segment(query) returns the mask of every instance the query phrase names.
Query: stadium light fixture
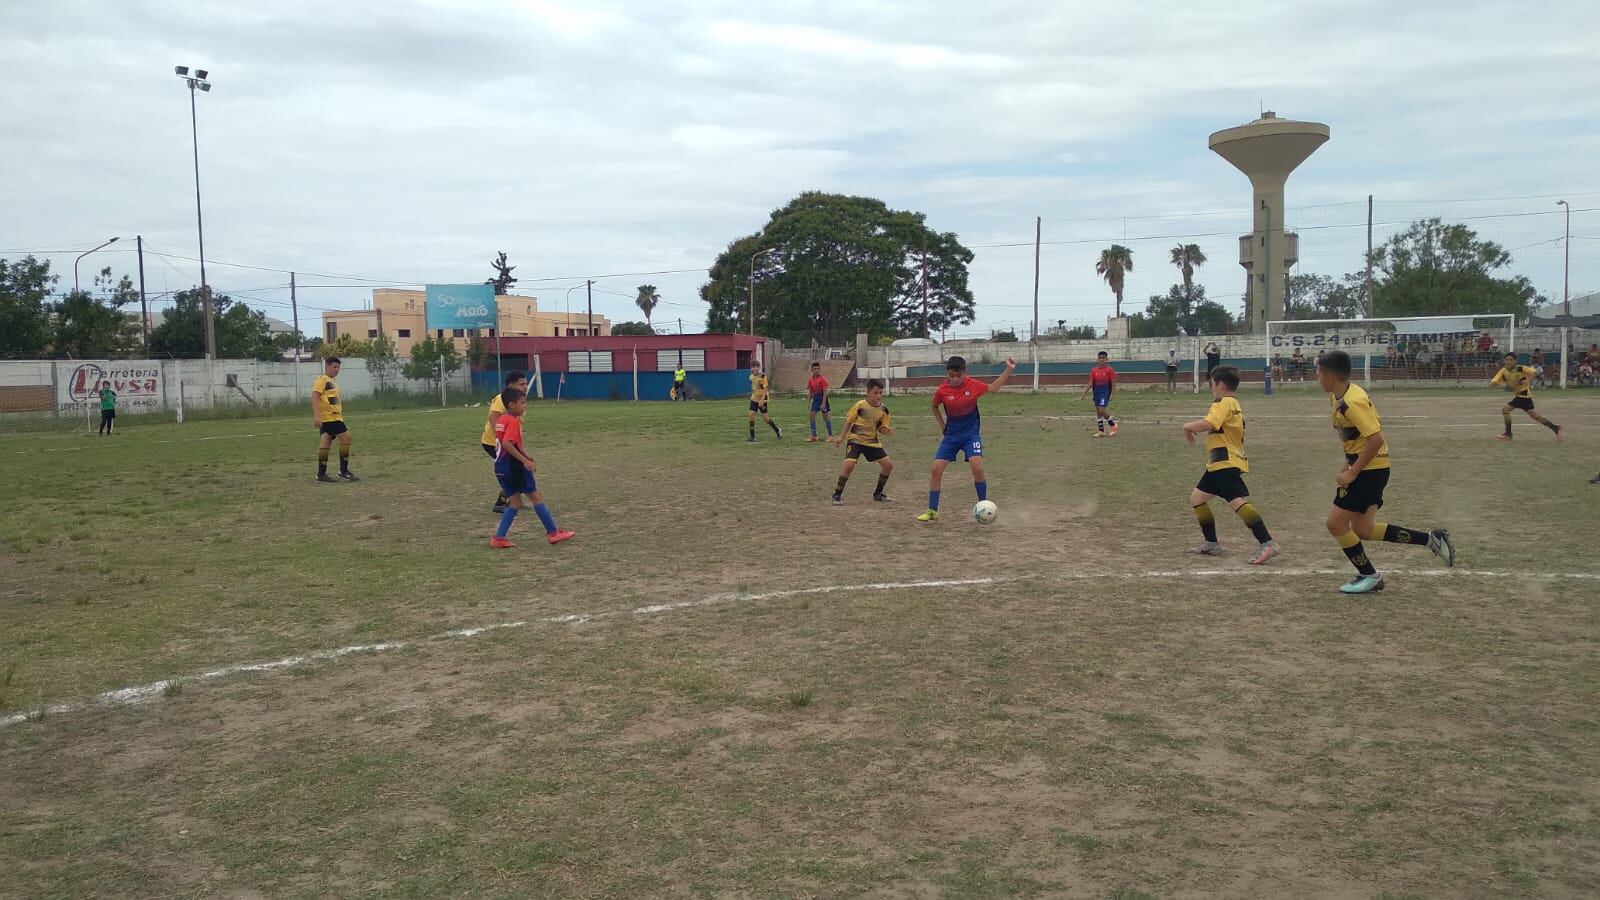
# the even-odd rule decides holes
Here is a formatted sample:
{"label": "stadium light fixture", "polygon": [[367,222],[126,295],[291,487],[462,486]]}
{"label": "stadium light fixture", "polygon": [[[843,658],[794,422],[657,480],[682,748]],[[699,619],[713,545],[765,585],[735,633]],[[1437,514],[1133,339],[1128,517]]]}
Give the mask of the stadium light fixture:
{"label": "stadium light fixture", "polygon": [[191,97],[191,120],[196,202],[196,211],[201,283],[201,296],[204,313],[206,358],[211,361],[216,358],[215,328],[211,292],[206,275],[203,233],[203,225],[198,158],[197,117],[195,101],[196,89],[208,93],[211,89],[208,70],[194,69],[192,76],[188,66],[175,66],[175,74],[187,84]]}

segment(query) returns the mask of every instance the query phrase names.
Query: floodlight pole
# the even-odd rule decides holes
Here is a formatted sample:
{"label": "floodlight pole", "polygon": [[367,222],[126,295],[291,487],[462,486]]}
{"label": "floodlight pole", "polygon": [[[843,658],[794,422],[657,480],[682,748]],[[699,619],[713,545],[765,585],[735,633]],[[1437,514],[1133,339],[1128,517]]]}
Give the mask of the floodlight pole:
{"label": "floodlight pole", "polygon": [[203,220],[198,159],[197,116],[195,94],[197,86],[201,91],[210,92],[211,85],[207,78],[209,73],[205,70],[196,69],[191,77],[186,66],[175,67],[176,74],[185,81],[191,96],[191,116],[193,160],[196,200],[196,210],[202,306],[204,315],[206,358],[213,361],[216,357],[215,326],[211,292],[206,273],[203,233]]}
{"label": "floodlight pole", "polygon": [[113,237],[97,246],[77,256],[74,261],[74,293],[81,292],[78,270],[79,262],[85,257],[109,245],[118,241],[120,237]]}

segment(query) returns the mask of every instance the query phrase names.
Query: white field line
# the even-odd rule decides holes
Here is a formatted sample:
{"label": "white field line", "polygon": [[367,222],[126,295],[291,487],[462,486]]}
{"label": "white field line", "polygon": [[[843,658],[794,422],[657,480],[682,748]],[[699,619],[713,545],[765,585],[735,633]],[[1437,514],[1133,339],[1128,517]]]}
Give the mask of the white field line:
{"label": "white field line", "polygon": [[[1265,568],[1152,570],[1132,572],[1063,572],[1049,575],[833,585],[750,594],[726,593],[695,600],[649,605],[628,609],[568,614],[454,629],[417,639],[385,641],[311,652],[270,661],[229,665],[191,675],[106,691],[87,701],[55,703],[42,708],[45,716],[70,714],[93,708],[140,704],[162,695],[170,686],[192,681],[206,681],[242,674],[281,670],[355,654],[384,652],[444,641],[475,637],[490,632],[542,625],[578,625],[611,619],[654,616],[708,607],[841,593],[982,586],[1023,581],[1151,580],[1220,577],[1284,577],[1337,576],[1348,574],[1349,568]],[[1509,578],[1550,580],[1600,581],[1600,573],[1574,572],[1518,572],[1460,569],[1428,569],[1424,570],[1390,570],[1389,574],[1430,578]],[[18,724],[39,716],[42,710],[0,717],[0,728]]]}
{"label": "white field line", "polygon": [[[200,437],[160,439],[148,443],[161,444],[190,443],[299,434],[316,434],[307,427],[285,430],[216,435]],[[365,417],[358,420],[361,429],[387,427],[398,423],[383,421],[398,416],[441,412],[446,408],[429,408],[416,410],[393,412],[377,416]],[[60,446],[13,450],[13,454],[76,452],[107,446],[98,439],[91,442],[72,446]],[[0,434],[0,438],[32,436],[25,433]]]}

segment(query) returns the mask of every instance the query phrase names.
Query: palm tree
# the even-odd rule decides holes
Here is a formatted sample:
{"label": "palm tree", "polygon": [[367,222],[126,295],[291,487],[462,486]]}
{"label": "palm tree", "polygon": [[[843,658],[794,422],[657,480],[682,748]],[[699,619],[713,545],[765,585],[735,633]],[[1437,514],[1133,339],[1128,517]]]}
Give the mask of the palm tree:
{"label": "palm tree", "polygon": [[1116,302],[1116,316],[1120,318],[1120,312],[1126,273],[1133,269],[1132,250],[1122,245],[1113,244],[1109,249],[1103,250],[1095,268],[1097,274],[1104,278],[1115,294]]}
{"label": "palm tree", "polygon": [[646,317],[647,325],[651,324],[651,318],[653,311],[661,301],[656,286],[648,284],[637,287],[638,295],[635,303],[642,311]]}
{"label": "palm tree", "polygon": [[1185,244],[1176,246],[1171,251],[1171,264],[1180,269],[1186,294],[1192,291],[1194,271],[1208,260],[1198,244]]}

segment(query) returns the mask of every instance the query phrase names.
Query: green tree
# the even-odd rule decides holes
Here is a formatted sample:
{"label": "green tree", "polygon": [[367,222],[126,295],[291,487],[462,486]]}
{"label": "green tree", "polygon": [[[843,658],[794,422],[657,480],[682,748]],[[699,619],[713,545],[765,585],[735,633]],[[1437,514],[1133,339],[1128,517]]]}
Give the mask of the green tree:
{"label": "green tree", "polygon": [[646,325],[651,324],[653,311],[658,305],[661,299],[657,289],[654,285],[647,284],[638,286],[636,304],[646,316]]}
{"label": "green tree", "polygon": [[1115,315],[1119,317],[1125,283],[1125,275],[1133,269],[1132,249],[1122,245],[1114,244],[1101,252],[1095,266],[1096,273],[1106,281],[1115,295]]}
{"label": "green tree", "polygon": [[499,251],[497,257],[490,262],[495,271],[495,276],[485,282],[494,286],[496,295],[506,295],[518,280],[512,273],[516,267],[508,264],[506,251]]}
{"label": "green tree", "polygon": [[376,388],[380,390],[388,388],[400,373],[401,363],[397,355],[395,342],[383,335],[380,335],[371,341],[367,357],[367,368],[374,380]]}
{"label": "green tree", "polygon": [[1171,251],[1171,263],[1181,271],[1182,283],[1186,289],[1193,289],[1193,276],[1195,269],[1203,265],[1207,260],[1205,254],[1197,244],[1182,244],[1174,247]]}
{"label": "green tree", "polygon": [[435,338],[430,336],[414,344],[402,370],[405,378],[428,381],[437,389],[442,379],[460,370],[464,361],[451,338]]}
{"label": "green tree", "polygon": [[338,358],[367,358],[372,351],[372,343],[364,339],[360,339],[349,333],[340,333],[331,341],[323,341],[319,338],[311,349],[315,359]]}
{"label": "green tree", "polygon": [[[232,299],[226,295],[213,292],[212,301],[217,359],[254,359],[273,362],[278,359],[280,351],[272,335],[264,314]],[[174,305],[151,333],[151,354],[181,357],[203,357],[205,353],[204,314],[200,289],[194,288],[173,295]]]}
{"label": "green tree", "polygon": [[990,342],[1011,343],[1015,343],[1019,340],[1017,335],[1014,330],[994,331],[990,337]]}
{"label": "green tree", "polygon": [[821,342],[832,344],[862,331],[876,338],[936,330],[973,322],[974,302],[966,276],[972,255],[953,234],[931,231],[922,213],[892,210],[879,200],[808,191],[773,213],[760,232],[733,241],[712,265],[700,295],[710,306],[707,324],[712,331],[749,331],[750,279],[754,280],[756,314],[760,329],[769,333],[804,333]]}
{"label": "green tree", "polygon": [[1165,295],[1150,296],[1146,311],[1130,316],[1130,334],[1134,337],[1164,337],[1184,335],[1223,334],[1232,331],[1235,323],[1231,314],[1222,305],[1206,299],[1204,286],[1174,284]]}
{"label": "green tree", "polygon": [[[50,348],[55,355],[69,355],[76,358],[105,358],[124,355],[140,346],[140,333],[135,319],[131,321],[122,308],[137,302],[139,294],[128,276],[114,281],[110,267],[105,267],[94,277],[94,291],[73,291],[51,308],[53,332]],[[94,293],[105,294],[104,300]]]}
{"label": "green tree", "polygon": [[655,333],[651,325],[644,322],[624,322],[614,324],[611,329],[611,336],[628,336],[651,335]]}
{"label": "green tree", "polygon": [[1526,316],[1534,305],[1543,299],[1526,276],[1499,277],[1495,274],[1511,263],[1511,255],[1495,242],[1480,240],[1476,232],[1460,224],[1445,225],[1440,218],[1418,221],[1374,250],[1372,262],[1375,270],[1373,296],[1374,314],[1379,317],[1503,313]]}
{"label": "green tree", "polygon": [[485,369],[490,367],[489,363],[496,358],[489,342],[483,337],[477,334],[473,334],[469,337],[465,359],[473,367],[479,369]]}
{"label": "green tree", "polygon": [[1359,318],[1365,313],[1363,278],[1356,274],[1347,275],[1341,280],[1336,280],[1330,276],[1311,273],[1290,275],[1286,300],[1286,319]]}
{"label": "green tree", "polygon": [[50,338],[50,312],[46,298],[58,278],[49,272],[50,262],[29,255],[15,261],[0,260],[0,353],[23,355],[43,355]]}

